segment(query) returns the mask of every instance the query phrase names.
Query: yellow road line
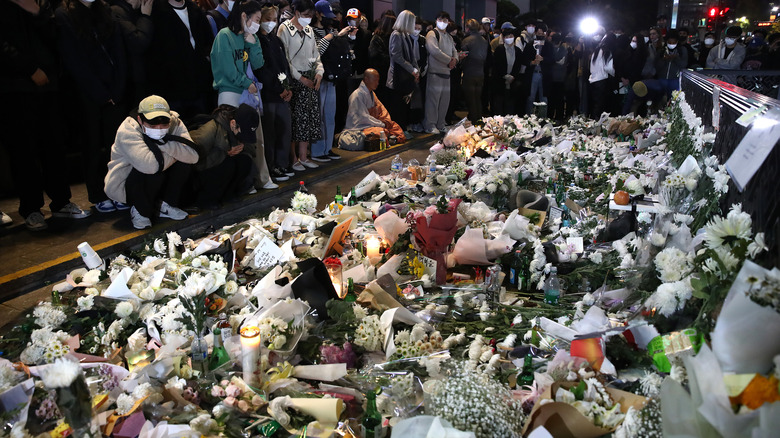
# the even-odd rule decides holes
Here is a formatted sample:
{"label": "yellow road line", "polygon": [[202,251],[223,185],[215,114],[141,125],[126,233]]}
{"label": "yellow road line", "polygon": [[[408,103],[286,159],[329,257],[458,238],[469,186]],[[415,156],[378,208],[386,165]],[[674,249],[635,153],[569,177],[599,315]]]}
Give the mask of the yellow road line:
{"label": "yellow road line", "polygon": [[[21,278],[39,271],[44,270],[57,265],[74,259],[80,257],[80,255],[77,251],[40,264],[0,277],[0,284]],[[98,251],[117,244],[145,234],[149,231],[138,230],[110,240],[96,245],[92,248]]]}

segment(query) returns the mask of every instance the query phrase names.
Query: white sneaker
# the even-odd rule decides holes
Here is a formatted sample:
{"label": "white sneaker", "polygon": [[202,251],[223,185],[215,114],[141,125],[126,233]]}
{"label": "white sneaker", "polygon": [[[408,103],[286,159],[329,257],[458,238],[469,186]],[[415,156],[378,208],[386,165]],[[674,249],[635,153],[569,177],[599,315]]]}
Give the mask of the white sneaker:
{"label": "white sneaker", "polygon": [[151,227],[151,223],[150,219],[146,217],[141,215],[137,210],[135,206],[130,207],[130,214],[132,223],[134,227],[139,230]]}
{"label": "white sneaker", "polygon": [[70,202],[63,207],[59,210],[52,213],[52,217],[60,217],[76,219],[80,219],[85,218],[91,215],[91,211],[82,210],[79,206],[72,202]]}
{"label": "white sneaker", "polygon": [[264,189],[268,189],[266,190],[275,189],[279,187],[280,186],[271,181],[270,180],[261,187]]}
{"label": "white sneaker", "polygon": [[305,168],[301,163],[301,161],[297,161],[293,164],[292,168],[293,170],[301,172],[306,170],[306,166]]}
{"label": "white sneaker", "polygon": [[253,195],[257,193],[257,189],[253,186],[251,186],[246,193],[248,195]]}
{"label": "white sneaker", "polygon": [[159,216],[163,218],[169,218],[175,220],[183,220],[188,217],[188,213],[178,208],[172,206],[163,201],[161,205],[160,210]]}
{"label": "white sneaker", "polygon": [[9,225],[13,222],[13,220],[10,216],[5,213],[1,211],[0,212],[0,225],[4,226]]}
{"label": "white sneaker", "polygon": [[25,222],[25,226],[31,231],[39,231],[47,229],[48,227],[43,215],[39,212],[34,212],[26,217]]}
{"label": "white sneaker", "polygon": [[319,166],[319,165],[309,160],[300,160],[300,163],[305,166],[309,168],[318,168]]}
{"label": "white sneaker", "polygon": [[440,134],[440,131],[436,128],[434,127],[424,131],[430,134],[432,134],[436,135]]}
{"label": "white sneaker", "polygon": [[95,208],[98,212],[103,213],[108,213],[116,211],[116,207],[112,201],[108,199],[105,200],[100,202],[96,204],[95,203]]}

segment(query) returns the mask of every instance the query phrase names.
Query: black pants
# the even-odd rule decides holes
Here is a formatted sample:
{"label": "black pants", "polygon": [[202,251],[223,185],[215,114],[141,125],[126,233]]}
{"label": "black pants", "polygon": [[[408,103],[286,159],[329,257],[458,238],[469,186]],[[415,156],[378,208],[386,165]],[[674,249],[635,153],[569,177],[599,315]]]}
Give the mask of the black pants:
{"label": "black pants", "polygon": [[549,117],[555,120],[564,120],[564,99],[565,87],[563,82],[549,82],[549,87],[545,83],[545,93],[548,100],[548,117]]}
{"label": "black pants", "polygon": [[89,122],[83,124],[82,140],[84,144],[85,178],[89,201],[95,204],[108,199],[104,191],[104,182],[111,149],[119,126],[127,116],[127,112],[123,104],[113,105],[109,103],[101,104],[96,103],[88,98],[82,97],[81,101],[83,120]]}
{"label": "black pants", "polygon": [[292,136],[292,124],[290,105],[286,102],[267,102],[264,106],[264,110],[262,118],[262,125],[265,144],[264,145],[264,150],[266,161],[269,171],[277,166],[284,169],[290,168],[290,147]]}
{"label": "black pants", "polygon": [[604,111],[608,110],[608,103],[611,98],[611,89],[610,87],[612,79],[608,78],[606,79],[590,83],[590,117],[594,119],[598,120]]}
{"label": "black pants", "polygon": [[[402,94],[391,89],[391,100],[386,107],[390,115],[391,120],[395,122],[400,126],[402,130],[406,131],[409,120],[410,107],[409,103],[404,102]],[[386,101],[381,103],[386,104]]]}
{"label": "black pants", "polygon": [[19,198],[19,214],[25,218],[33,212],[39,212],[44,203],[44,190],[51,200],[50,207],[51,211],[57,211],[70,202],[71,192],[68,184],[64,145],[59,137],[63,130],[61,123],[61,114],[58,114],[59,101],[57,92],[47,93],[14,93],[1,95],[5,104],[0,105],[0,140],[8,152],[12,176]]}
{"label": "black pants", "polygon": [[157,217],[158,203],[161,199],[172,206],[179,206],[183,191],[193,170],[193,165],[180,162],[176,162],[166,170],[152,174],[145,174],[133,169],[126,180],[125,187],[127,204],[135,207],[140,214],[148,218]]}
{"label": "black pants", "polygon": [[503,79],[498,80],[494,79],[492,86],[493,94],[491,104],[491,110],[494,115],[517,115],[520,111],[524,111],[525,104],[525,100],[521,100],[520,95],[521,86],[516,79],[507,90]]}
{"label": "black pants", "polygon": [[222,202],[227,201],[244,192],[248,189],[246,182],[253,164],[253,160],[249,155],[243,154],[226,157],[219,165],[203,170],[197,172],[200,184],[200,188],[197,194],[197,199],[196,203],[198,207],[210,207]]}

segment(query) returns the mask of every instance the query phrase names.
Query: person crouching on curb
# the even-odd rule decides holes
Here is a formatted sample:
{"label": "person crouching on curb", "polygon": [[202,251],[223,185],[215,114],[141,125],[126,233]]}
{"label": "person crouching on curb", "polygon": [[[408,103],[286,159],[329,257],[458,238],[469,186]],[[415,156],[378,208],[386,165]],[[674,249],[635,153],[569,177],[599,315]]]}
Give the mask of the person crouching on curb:
{"label": "person crouching on curb", "polygon": [[167,101],[159,96],[153,95],[141,100],[136,114],[131,113],[119,127],[111,152],[105,184],[105,192],[112,200],[130,205],[130,215],[134,228],[141,229],[151,227],[151,217],[159,217],[180,220],[187,218],[188,214],[177,207],[194,166],[198,162],[199,156],[185,126],[176,112],[171,111]]}

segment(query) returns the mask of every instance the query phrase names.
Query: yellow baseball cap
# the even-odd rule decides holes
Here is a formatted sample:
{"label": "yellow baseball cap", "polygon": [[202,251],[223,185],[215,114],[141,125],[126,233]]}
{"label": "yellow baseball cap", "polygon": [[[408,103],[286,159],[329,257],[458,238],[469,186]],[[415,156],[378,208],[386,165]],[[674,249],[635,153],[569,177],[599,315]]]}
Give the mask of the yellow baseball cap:
{"label": "yellow baseball cap", "polygon": [[138,114],[143,114],[146,119],[149,120],[159,117],[171,118],[170,109],[169,105],[165,99],[156,95],[152,95],[143,99],[140,103],[138,109]]}
{"label": "yellow baseball cap", "polygon": [[641,97],[643,97],[647,95],[648,91],[647,87],[642,81],[638,81],[633,84],[632,88],[636,96]]}

